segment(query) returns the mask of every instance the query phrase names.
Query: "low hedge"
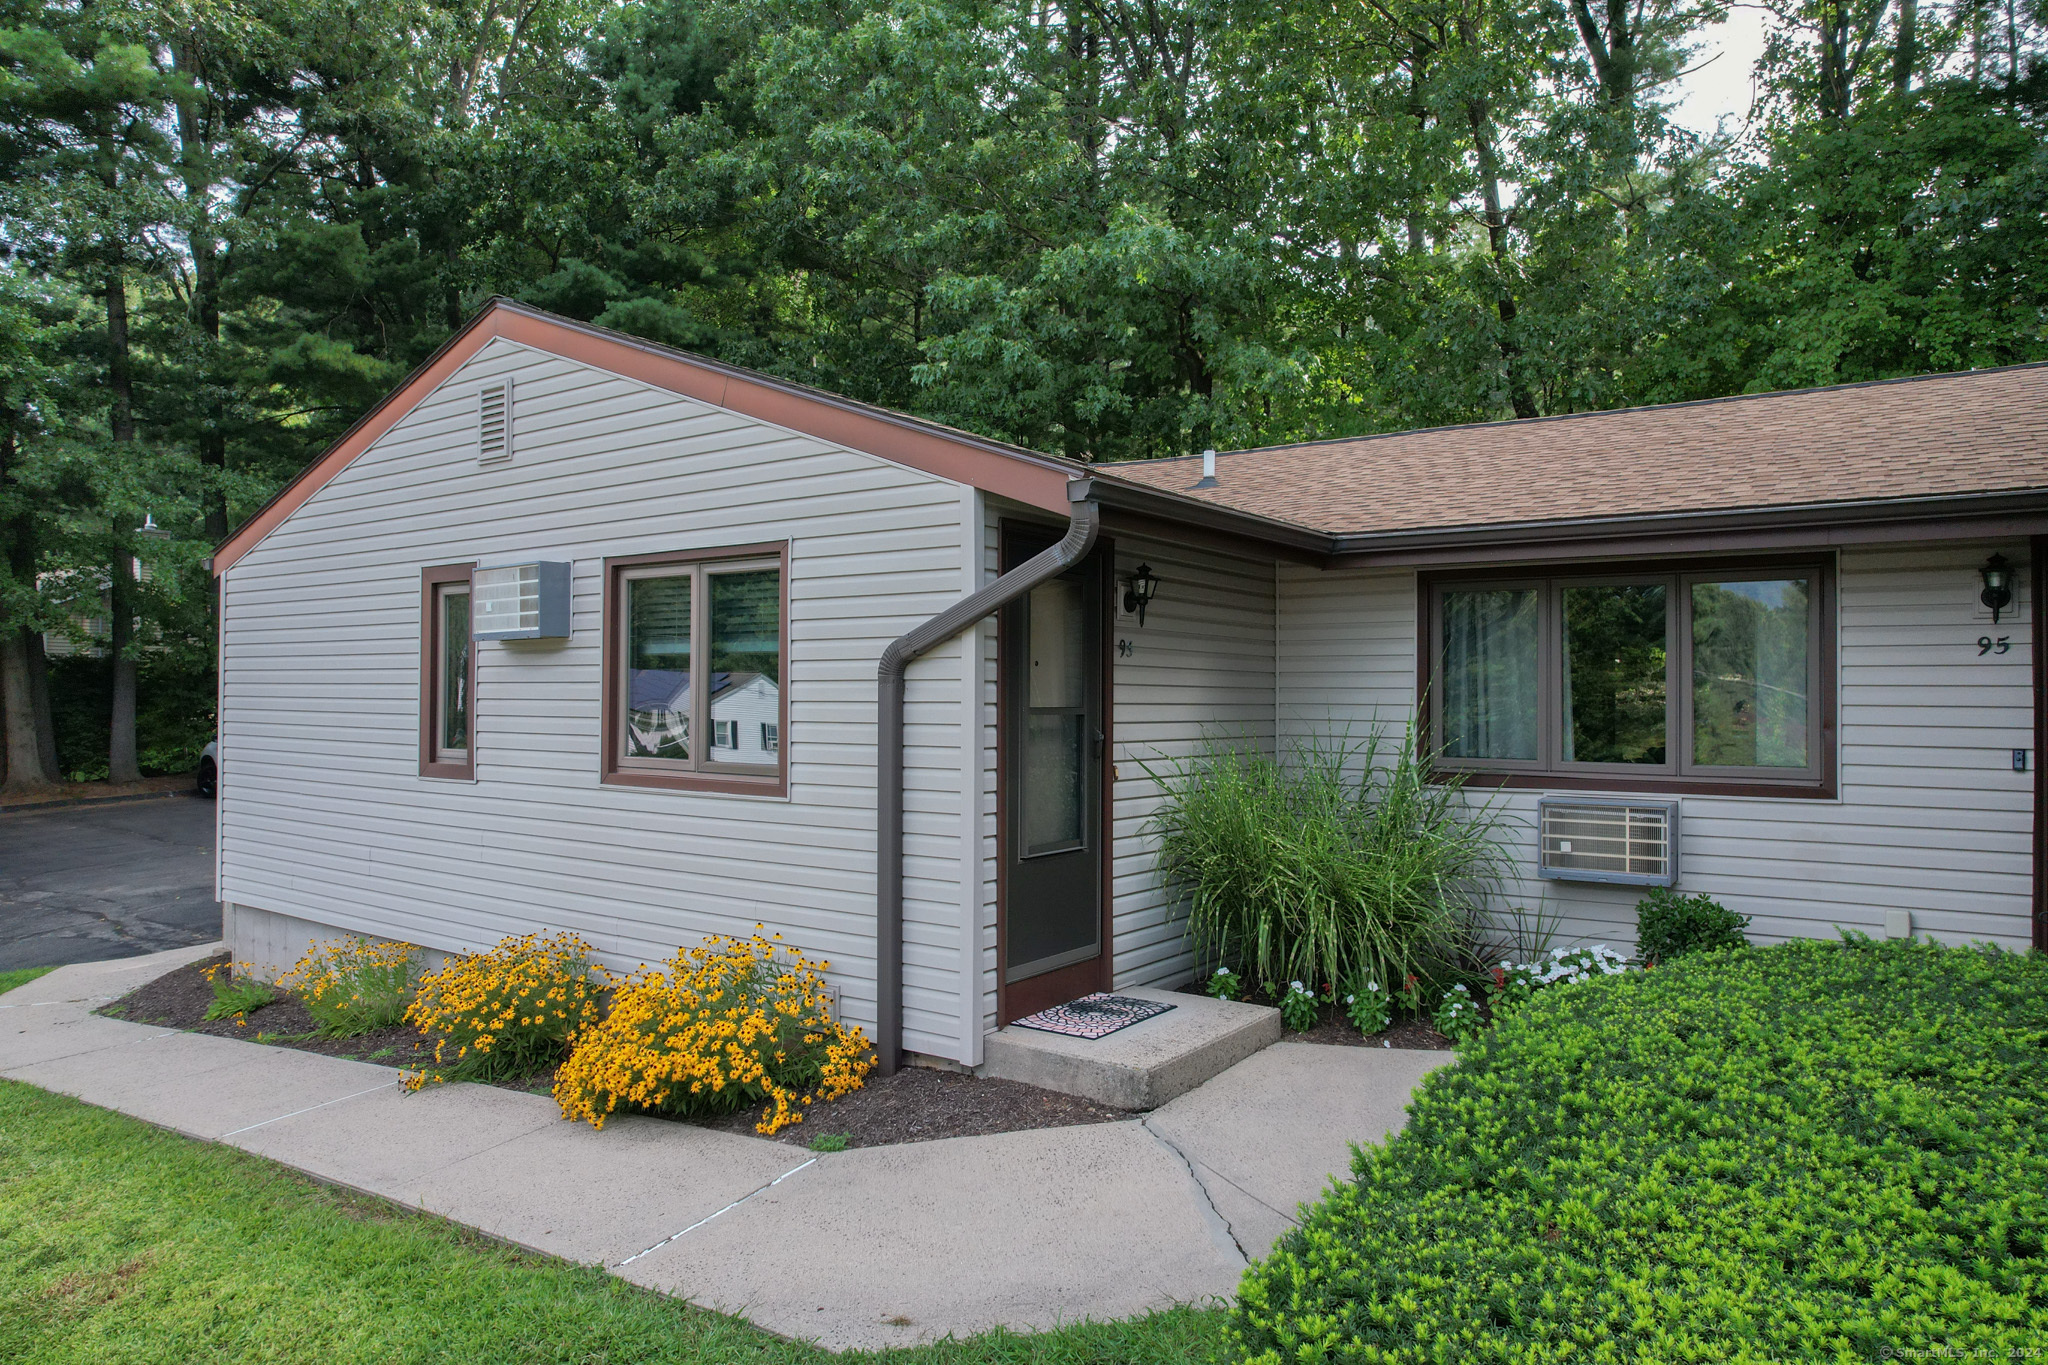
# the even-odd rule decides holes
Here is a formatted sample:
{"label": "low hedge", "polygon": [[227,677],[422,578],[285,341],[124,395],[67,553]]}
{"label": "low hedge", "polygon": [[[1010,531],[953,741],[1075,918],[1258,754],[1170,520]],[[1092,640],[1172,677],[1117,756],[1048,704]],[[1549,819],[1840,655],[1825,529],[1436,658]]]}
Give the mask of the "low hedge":
{"label": "low hedge", "polygon": [[1707,955],[1655,970],[1541,993],[1425,1084],[1402,1136],[1356,1157],[1354,1182],[1337,1186],[1244,1282],[1229,1328],[1239,1358],[1261,1362],[1881,1360],[1940,1354],[2018,1360],[2048,1343],[2048,956],[1859,939]]}

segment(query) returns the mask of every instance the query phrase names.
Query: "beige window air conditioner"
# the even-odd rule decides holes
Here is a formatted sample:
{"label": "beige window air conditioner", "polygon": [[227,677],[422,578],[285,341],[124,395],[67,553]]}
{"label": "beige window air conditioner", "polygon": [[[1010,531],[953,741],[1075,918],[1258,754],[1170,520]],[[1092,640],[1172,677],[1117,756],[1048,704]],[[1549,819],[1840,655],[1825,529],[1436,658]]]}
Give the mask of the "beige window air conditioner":
{"label": "beige window air conditioner", "polygon": [[1561,880],[1660,886],[1675,885],[1678,873],[1678,802],[1546,797],[1539,801],[1539,876]]}

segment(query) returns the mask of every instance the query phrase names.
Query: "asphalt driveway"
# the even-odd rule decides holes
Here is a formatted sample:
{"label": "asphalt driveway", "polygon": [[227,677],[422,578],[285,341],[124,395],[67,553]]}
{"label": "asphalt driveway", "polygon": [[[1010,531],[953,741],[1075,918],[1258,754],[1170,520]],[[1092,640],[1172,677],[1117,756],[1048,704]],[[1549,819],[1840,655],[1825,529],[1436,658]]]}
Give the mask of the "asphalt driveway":
{"label": "asphalt driveway", "polygon": [[0,815],[0,970],[124,958],[216,940],[221,936],[221,909],[213,894],[214,802],[192,796],[180,795],[127,803],[79,806]]}

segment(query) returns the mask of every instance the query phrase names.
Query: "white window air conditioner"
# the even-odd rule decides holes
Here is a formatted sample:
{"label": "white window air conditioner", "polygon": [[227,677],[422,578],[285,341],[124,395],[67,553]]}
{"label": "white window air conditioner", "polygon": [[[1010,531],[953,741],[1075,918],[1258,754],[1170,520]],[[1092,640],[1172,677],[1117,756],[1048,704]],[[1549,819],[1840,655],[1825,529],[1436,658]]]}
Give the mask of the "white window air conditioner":
{"label": "white window air conditioner", "polygon": [[570,633],[570,563],[537,561],[477,569],[472,572],[472,634],[474,639],[506,641],[567,637]]}

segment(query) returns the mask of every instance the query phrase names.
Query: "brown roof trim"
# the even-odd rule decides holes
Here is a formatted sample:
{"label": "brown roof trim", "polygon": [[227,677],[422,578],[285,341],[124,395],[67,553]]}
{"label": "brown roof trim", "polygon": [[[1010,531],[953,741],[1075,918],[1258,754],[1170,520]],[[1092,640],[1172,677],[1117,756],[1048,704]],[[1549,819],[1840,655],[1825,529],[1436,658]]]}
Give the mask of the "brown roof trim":
{"label": "brown roof trim", "polygon": [[1330,537],[1330,553],[1337,563],[1420,562],[1419,555],[1481,551],[1488,558],[1504,558],[1503,551],[1518,552],[1568,546],[1576,550],[1596,549],[1606,542],[1648,540],[1669,550],[1678,541],[1711,537],[1733,542],[1736,537],[1767,535],[1771,544],[1834,544],[1862,538],[1892,539],[1903,533],[1948,536],[2003,532],[1987,523],[2007,518],[2036,519],[2048,516],[2048,488],[1975,494],[1803,504],[1799,505],[1360,533]]}
{"label": "brown roof trim", "polygon": [[[1836,392],[1906,385],[2047,368],[2048,360],[1954,371],[1948,371],[1792,389],[1760,391],[1660,404],[1640,404],[1617,408],[1595,409],[1530,418],[1508,418],[1386,431],[1269,446],[1218,451],[1218,459],[1247,454],[1264,455],[1450,432],[1529,427],[1638,413],[1657,413]],[[1112,472],[1121,465],[1150,465],[1198,461],[1200,454],[1153,459],[1107,462],[1095,468]]]}
{"label": "brown roof trim", "polygon": [[1332,553],[1334,538],[1328,533],[1136,483],[1105,477],[1081,477],[1073,481],[1075,501],[1088,500],[1141,518],[1204,530],[1247,542],[1269,552],[1278,551],[1291,558],[1321,560]]}
{"label": "brown roof trim", "polygon": [[1707,553],[1837,545],[1908,538],[1941,539],[2048,532],[2048,489],[1977,494],[1501,524],[1335,535],[1104,476],[1075,479],[1075,495],[1123,513],[1125,528],[1166,535],[1176,526],[1199,529],[1231,542],[1226,548],[1273,553],[1279,557],[1331,567],[1381,564],[1418,566],[1594,555],[1620,556],[1667,555],[1687,549]]}
{"label": "brown roof trim", "polygon": [[218,547],[209,567],[223,573],[493,339],[503,338],[878,457],[1061,514],[1067,511],[1066,483],[1085,466],[842,398],[813,388],[694,355],[499,298],[492,301]]}

